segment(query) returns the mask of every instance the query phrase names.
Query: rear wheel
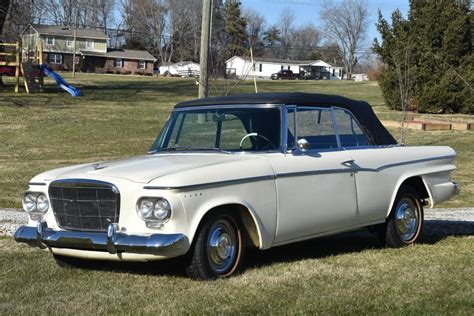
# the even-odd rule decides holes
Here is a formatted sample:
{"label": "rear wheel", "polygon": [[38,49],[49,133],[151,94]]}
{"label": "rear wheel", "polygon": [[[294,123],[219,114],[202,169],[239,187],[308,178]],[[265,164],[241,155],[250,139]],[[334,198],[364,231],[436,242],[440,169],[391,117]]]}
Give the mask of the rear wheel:
{"label": "rear wheel", "polygon": [[420,235],[423,227],[423,207],[416,191],[413,187],[407,185],[402,187],[401,187],[397,196],[389,218],[388,219],[386,224],[379,231],[379,235],[386,244],[387,246],[396,248],[405,246],[416,242]]}
{"label": "rear wheel", "polygon": [[207,218],[197,234],[196,241],[192,250],[190,263],[186,270],[187,274],[191,277],[197,279],[208,279],[228,277],[238,272],[242,264],[245,247],[244,237],[242,227],[232,214],[227,212]]}

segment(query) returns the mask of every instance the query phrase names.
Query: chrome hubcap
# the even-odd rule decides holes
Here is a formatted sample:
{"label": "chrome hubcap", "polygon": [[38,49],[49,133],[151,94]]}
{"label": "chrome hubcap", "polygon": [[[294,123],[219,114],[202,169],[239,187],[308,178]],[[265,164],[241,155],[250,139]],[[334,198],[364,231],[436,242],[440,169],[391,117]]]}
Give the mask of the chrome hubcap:
{"label": "chrome hubcap", "polygon": [[225,221],[217,221],[211,228],[209,236],[208,245],[209,261],[214,270],[219,273],[225,273],[231,267],[235,260],[236,254],[236,236],[234,231],[230,225]]}
{"label": "chrome hubcap", "polygon": [[399,204],[396,211],[396,226],[400,237],[403,241],[408,242],[414,237],[417,232],[419,218],[418,217],[419,212],[417,206],[409,199],[402,199]]}

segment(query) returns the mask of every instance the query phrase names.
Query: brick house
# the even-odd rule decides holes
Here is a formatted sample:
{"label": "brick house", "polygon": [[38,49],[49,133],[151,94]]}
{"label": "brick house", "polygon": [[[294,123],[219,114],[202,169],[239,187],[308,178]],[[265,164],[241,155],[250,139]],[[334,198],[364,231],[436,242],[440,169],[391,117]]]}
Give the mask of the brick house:
{"label": "brick house", "polygon": [[149,75],[153,74],[153,65],[156,60],[149,52],[140,50],[110,49],[107,44],[108,37],[102,30],[90,28],[78,28],[76,31],[76,37],[74,41],[74,28],[52,25],[28,25],[25,29],[22,35],[22,50],[24,55],[28,55],[35,51],[41,44],[43,52],[43,61],[49,64],[53,69],[67,71],[72,70],[74,48],[76,55],[76,69],[85,72],[111,73],[126,74],[142,74]]}

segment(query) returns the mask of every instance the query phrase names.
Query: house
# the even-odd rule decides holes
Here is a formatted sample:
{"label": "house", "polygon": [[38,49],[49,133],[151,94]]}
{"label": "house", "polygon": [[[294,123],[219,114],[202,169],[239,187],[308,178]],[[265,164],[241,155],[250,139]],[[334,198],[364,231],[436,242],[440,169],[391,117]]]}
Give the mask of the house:
{"label": "house", "polygon": [[41,45],[43,53],[43,60],[55,69],[62,70],[71,70],[73,65],[73,55],[75,50],[76,57],[75,59],[76,69],[86,72],[117,73],[128,74],[153,74],[153,65],[156,60],[151,54],[146,51],[139,50],[115,49],[109,49],[107,43],[108,37],[102,30],[91,28],[77,28],[75,40],[74,39],[74,28],[52,25],[28,25],[25,29],[22,35],[22,50],[24,55],[29,55],[36,50]]}
{"label": "house", "polygon": [[171,63],[164,63],[159,67],[161,75],[166,75],[168,74],[173,76],[190,77],[195,77],[199,76],[200,72],[200,64],[192,61],[181,61],[183,62]]}
{"label": "house", "polygon": [[[255,75],[256,77],[266,79],[270,78],[272,74],[284,69],[290,70],[304,78],[309,79],[318,79],[341,80],[343,76],[343,67],[335,66],[320,60],[307,60],[303,61],[279,59],[266,58],[254,57]],[[252,61],[248,57],[234,56],[226,61],[226,74],[229,76],[241,79],[249,79],[253,77]]]}

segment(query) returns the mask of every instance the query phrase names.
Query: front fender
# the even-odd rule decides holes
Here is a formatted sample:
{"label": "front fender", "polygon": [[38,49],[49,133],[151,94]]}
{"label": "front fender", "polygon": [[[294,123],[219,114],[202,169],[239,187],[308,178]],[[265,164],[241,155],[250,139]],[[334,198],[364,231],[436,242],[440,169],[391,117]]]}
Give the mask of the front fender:
{"label": "front fender", "polygon": [[234,204],[242,206],[246,208],[251,216],[257,229],[259,241],[259,249],[265,249],[270,248],[273,242],[276,231],[277,215],[277,206],[275,185],[273,180],[267,180],[257,182],[189,192],[180,193],[180,197],[184,206],[188,221],[188,237],[190,241],[194,240],[201,222],[208,212],[218,207]]}

